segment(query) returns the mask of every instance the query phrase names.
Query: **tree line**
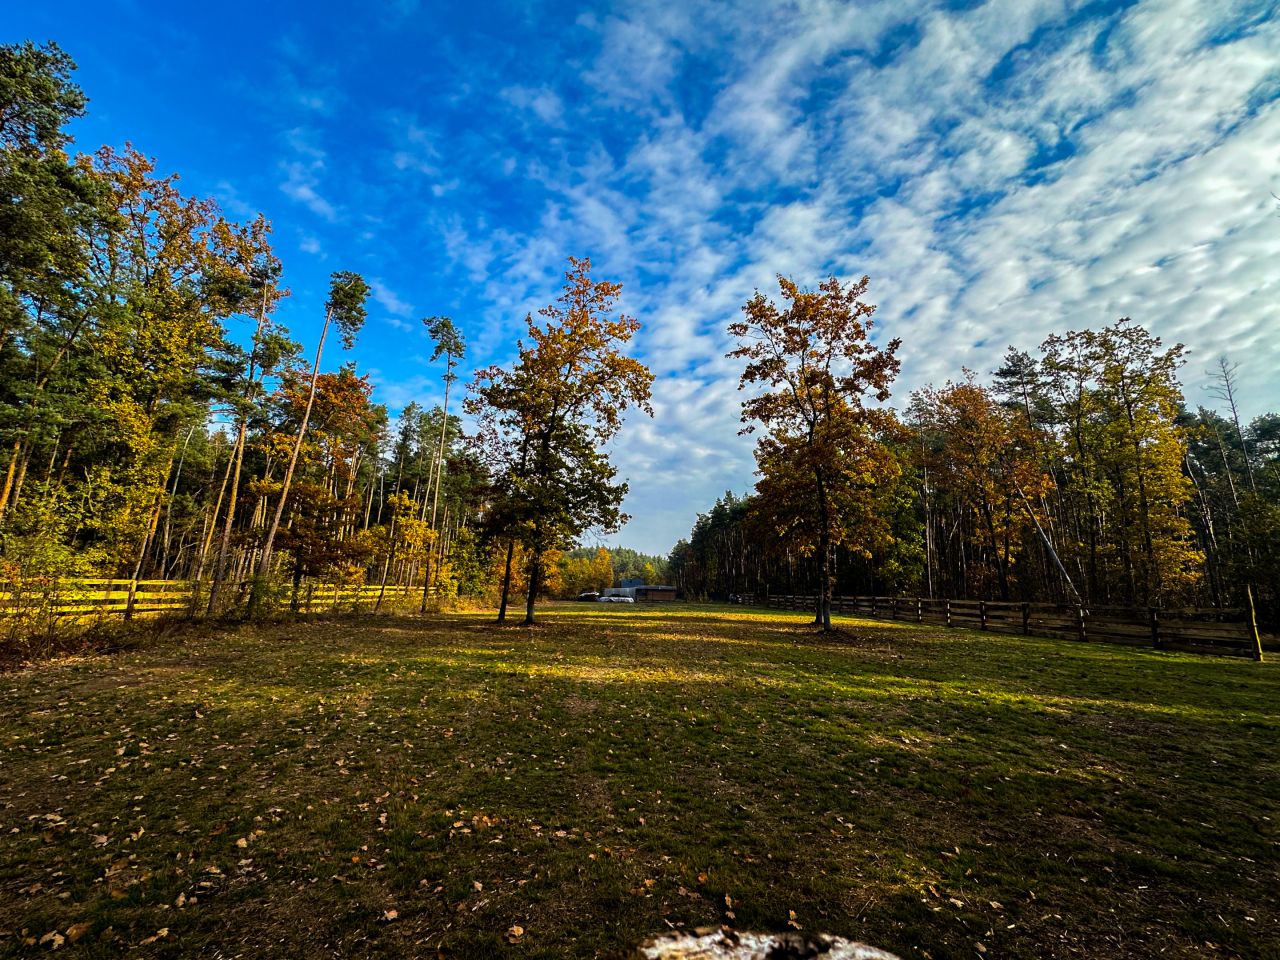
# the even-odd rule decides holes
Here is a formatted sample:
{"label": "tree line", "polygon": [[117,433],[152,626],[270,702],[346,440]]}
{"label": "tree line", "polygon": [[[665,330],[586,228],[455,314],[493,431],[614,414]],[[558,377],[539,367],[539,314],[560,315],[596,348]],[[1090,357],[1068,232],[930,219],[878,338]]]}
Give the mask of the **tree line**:
{"label": "tree line", "polygon": [[574,572],[568,551],[585,529],[616,530],[625,489],[600,446],[617,432],[629,404],[647,409],[651,373],[623,351],[640,324],[616,309],[621,285],[592,278],[587,259],[570,259],[562,295],[527,322],[512,365],[479,370],[464,403],[480,425],[477,436],[463,437],[456,387],[468,347],[458,326],[444,315],[423,319],[444,398],[439,405],[408,404],[394,423],[352,363],[333,363],[334,348],[351,349],[364,326],[370,286],[350,269],[333,272],[323,312],[315,318],[316,351],[306,356],[276,315],[288,292],[265,216],[236,222],[209,199],[185,195],[178,181],[133,147],[76,154],[66,126],[86,110],[87,98],[72,79],[75,64],[55,43],[0,46],[0,477],[0,585],[8,596],[82,577],[198,580],[208,613],[299,607],[318,583],[372,585],[384,597],[474,596],[523,592],[527,622],[538,598]]}
{"label": "tree line", "polygon": [[1147,606],[1257,606],[1262,619],[1274,626],[1280,616],[1280,418],[1270,412],[1245,424],[1237,407],[1235,366],[1223,357],[1208,374],[1223,410],[1188,409],[1179,379],[1187,354],[1182,344],[1167,345],[1129,317],[1100,328],[1052,334],[1033,352],[1011,347],[986,379],[967,369],[958,379],[912,392],[900,411],[887,405],[898,368],[898,340],[876,343],[865,278],[847,286],[832,277],[813,292],[780,277],[781,306],[757,293],[729,329],[740,345],[729,355],[743,360],[745,432],[761,431],[755,452],[759,479],[750,495],[724,494],[669,556],[670,575],[688,597],[726,598],[736,594],[808,592],[819,597],[814,620],[828,625],[832,592]]}

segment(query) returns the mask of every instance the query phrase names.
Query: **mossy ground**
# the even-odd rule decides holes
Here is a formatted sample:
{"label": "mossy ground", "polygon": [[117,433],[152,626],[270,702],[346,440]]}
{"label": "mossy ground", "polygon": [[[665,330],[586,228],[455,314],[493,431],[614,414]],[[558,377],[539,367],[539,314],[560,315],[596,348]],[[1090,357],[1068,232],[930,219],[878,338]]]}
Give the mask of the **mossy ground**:
{"label": "mossy ground", "polygon": [[488,614],[318,621],[195,632],[144,650],[48,663],[0,677],[0,954],[31,955],[52,949],[85,956],[619,956],[648,935],[724,922],[744,929],[803,929],[849,935],[909,957],[1280,957],[1280,666],[842,618],[840,636],[822,639],[796,613],[690,606],[635,608],[558,605],[544,611],[538,628],[494,627]]}

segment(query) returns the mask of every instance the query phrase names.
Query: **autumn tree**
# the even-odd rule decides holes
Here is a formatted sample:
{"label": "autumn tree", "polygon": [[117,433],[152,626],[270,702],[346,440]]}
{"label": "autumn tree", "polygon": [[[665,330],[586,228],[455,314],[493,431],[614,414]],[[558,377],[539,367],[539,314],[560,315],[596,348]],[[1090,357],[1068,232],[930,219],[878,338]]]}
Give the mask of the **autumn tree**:
{"label": "autumn tree", "polygon": [[366,316],[365,305],[370,289],[360,275],[347,271],[339,271],[332,274],[329,297],[326,303],[325,317],[311,371],[306,403],[291,449],[274,512],[263,543],[257,574],[261,579],[269,576],[272,551],[284,511],[315,400],[321,360],[325,343],[331,324],[337,324],[344,347],[351,349],[356,334],[362,326]]}
{"label": "autumn tree", "polygon": [[972,545],[959,595],[1009,599],[1029,526],[1047,521],[1039,505],[1053,481],[1038,467],[1033,434],[1025,418],[1025,410],[1007,410],[970,374],[965,381],[924,389],[913,395],[912,412],[916,428],[929,439],[922,453],[934,485],[947,500],[947,521],[963,527]]}
{"label": "autumn tree", "polygon": [[651,414],[648,399],[653,376],[641,362],[621,353],[641,324],[616,310],[621,284],[591,279],[589,259],[570,258],[562,295],[538,313],[541,319],[526,318],[528,340],[521,340],[513,368],[490,367],[477,372],[467,409],[479,418],[481,443],[491,461],[500,465],[501,482],[508,487],[503,522],[511,558],[517,538],[526,546],[528,565],[525,624],[533,624],[536,599],[550,570],[546,557],[589,528],[614,529],[624,520],[619,507],[628,487],[615,481],[616,471],[601,448],[620,430],[623,412],[634,405]]}
{"label": "autumn tree", "polygon": [[847,286],[832,276],[815,291],[802,291],[790,278],[778,277],[784,309],[759,292],[742,307],[744,318],[728,327],[740,345],[727,356],[747,362],[739,386],[763,391],[742,402],[743,433],[751,433],[759,423],[766,431],[756,446],[759,500],[777,534],[795,544],[803,554],[817,556],[820,586],[815,621],[830,631],[834,549],[842,544],[868,554],[882,529],[876,522],[873,500],[875,486],[896,475],[898,463],[879,436],[895,428],[892,415],[867,403],[885,401],[899,367],[896,338],[882,349],[870,340],[874,307],[862,301],[870,281],[867,277]]}
{"label": "autumn tree", "polygon": [[1188,438],[1177,420],[1184,398],[1176,375],[1185,351],[1181,343],[1165,349],[1160,340],[1126,317],[1099,331],[1087,330],[1052,336],[1043,343],[1044,364],[1054,391],[1060,426],[1069,457],[1063,464],[1063,481],[1069,494],[1083,502],[1077,510],[1077,526],[1086,534],[1081,542],[1091,598],[1105,598],[1108,594],[1127,601],[1153,605],[1184,594],[1198,579],[1203,557],[1196,551],[1186,513],[1193,489],[1184,468]]}

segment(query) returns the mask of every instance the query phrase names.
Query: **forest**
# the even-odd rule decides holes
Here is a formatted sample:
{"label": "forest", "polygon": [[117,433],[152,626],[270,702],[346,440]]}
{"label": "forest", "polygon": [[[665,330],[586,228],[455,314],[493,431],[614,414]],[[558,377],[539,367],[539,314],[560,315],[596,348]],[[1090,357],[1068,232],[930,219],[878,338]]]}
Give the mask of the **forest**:
{"label": "forest", "polygon": [[[83,32],[83,73],[55,42],[0,46],[0,956],[469,958],[1179,958],[1280,956],[1280,666],[1280,413],[1260,380],[1268,287],[1258,221],[1280,211],[1249,182],[1280,121],[1274,75],[1233,99],[1202,81],[1247,79],[1278,27],[1237,11],[1210,34],[1194,4],[1058,11],[917,5],[873,47],[862,8],[622,4],[603,10],[340,9],[257,9],[252,25],[192,8],[35,11]],[[1035,104],[1064,47],[1084,49],[1106,98],[1054,146],[1066,103]],[[286,190],[295,121],[331,166]],[[631,64],[666,83],[652,113],[629,72],[608,93],[601,65]],[[1196,31],[1147,75],[1131,71],[1158,47]],[[330,219],[294,195],[308,182],[333,201]],[[1033,232],[1071,250],[1008,252]],[[1153,97],[1160,108],[1134,115],[1110,102]],[[1202,96],[1203,132],[1177,125]],[[947,83],[934,62],[973,61]],[[1175,342],[1193,320],[1205,351]],[[135,131],[153,143],[96,144]],[[1154,219],[1152,198],[1186,209]]]}
{"label": "forest", "polygon": [[[617,431],[628,404],[647,406],[651,373],[621,351],[639,324],[615,309],[620,285],[591,279],[589,260],[570,259],[563,296],[526,321],[528,340],[511,367],[478,370],[464,404],[479,428],[464,438],[457,382],[468,347],[450,317],[425,317],[444,402],[430,408],[411,401],[394,421],[372,398],[374,384],[333,353],[352,347],[366,318],[369,283],[354,271],[334,271],[313,357],[305,355],[274,314],[287,295],[267,219],[230,220],[214,201],[182,194],[179,182],[132,146],[74,154],[65,126],[86,109],[86,96],[72,80],[74,62],[54,44],[0,48],[0,175],[6,200],[0,218],[0,435],[4,448],[0,497],[0,584],[10,598],[50,598],[62,586],[86,577],[194,581],[205,590],[199,605],[208,614],[299,607],[317,584],[364,584],[429,601],[476,597],[524,595],[529,621],[538,595],[612,585],[616,576],[608,550],[589,559],[567,552],[584,530],[616,530],[626,487],[599,448]],[[619,569],[642,574],[649,559],[622,550]]]}
{"label": "forest", "polygon": [[1211,374],[1221,410],[1188,409],[1179,380],[1188,356],[1131,319],[1050,336],[1033,352],[1011,347],[989,375],[968,371],[892,404],[901,343],[874,335],[868,277],[846,285],[832,277],[813,291],[780,277],[781,306],[758,291],[728,330],[742,368],[744,430],[757,431],[755,491],[718,500],[666,559],[581,545],[583,535],[617,532],[627,487],[605,452],[631,410],[648,414],[653,374],[626,351],[641,323],[620,311],[620,284],[592,277],[590,260],[569,257],[561,296],[528,318],[511,365],[485,367],[460,384],[468,354],[464,331],[447,316],[424,317],[443,403],[408,403],[394,420],[373,398],[374,383],[341,358],[360,336],[371,286],[355,271],[335,270],[323,314],[314,317],[315,354],[305,354],[275,314],[288,293],[266,216],[235,221],[209,199],[184,195],[178,179],[131,146],[76,153],[66,126],[87,109],[70,57],[54,44],[0,48],[0,449],[0,585],[9,597],[46,601],[81,578],[193,582],[200,592],[195,611],[215,615],[301,608],[320,583],[371,586],[402,604],[496,603],[501,621],[516,602],[531,623],[538,598],[599,590],[629,576],[674,583],[689,600],[810,592],[819,597],[816,619],[830,627],[830,596],[843,591],[1001,600],[1058,599],[1114,606],[1256,606],[1263,621],[1276,623],[1280,590],[1280,415],[1241,420],[1231,360],[1222,357]]}
{"label": "forest", "polygon": [[[1236,399],[1235,366],[1223,355],[1206,374],[1222,409],[1188,409],[1179,376],[1188,359],[1182,344],[1167,345],[1129,317],[1098,328],[1050,335],[1034,353],[1012,346],[987,378],[966,370],[960,379],[911,392],[901,413],[862,403],[870,388],[888,397],[897,344],[878,352],[864,340],[873,308],[859,302],[866,280],[843,292],[834,280],[822,294],[802,294],[784,280],[785,312],[759,298],[754,308],[766,321],[737,328],[756,345],[793,338],[806,345],[796,360],[769,369],[791,421],[760,441],[756,453],[761,478],[754,491],[741,496],[728,492],[703,514],[669,557],[670,576],[686,595],[718,598],[775,593],[839,593],[1083,603],[1087,605],[1256,607],[1258,619],[1274,628],[1280,609],[1280,415],[1270,412],[1243,423]],[[840,382],[827,373],[832,324],[845,328],[845,359],[871,352],[882,364],[867,376]],[[744,383],[759,374],[749,367]]]}

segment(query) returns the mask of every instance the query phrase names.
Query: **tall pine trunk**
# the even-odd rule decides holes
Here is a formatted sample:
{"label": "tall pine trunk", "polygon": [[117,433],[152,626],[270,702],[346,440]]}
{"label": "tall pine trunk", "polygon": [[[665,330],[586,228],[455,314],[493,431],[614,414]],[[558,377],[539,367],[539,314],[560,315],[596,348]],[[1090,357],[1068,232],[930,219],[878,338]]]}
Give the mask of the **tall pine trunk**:
{"label": "tall pine trunk", "polygon": [[273,517],[264,542],[258,568],[258,576],[263,579],[269,575],[274,543],[281,521],[316,396],[322,353],[333,314],[331,306],[326,312],[325,320],[318,346],[309,386],[308,397],[302,420],[295,438],[290,457],[282,483],[282,487]]}

